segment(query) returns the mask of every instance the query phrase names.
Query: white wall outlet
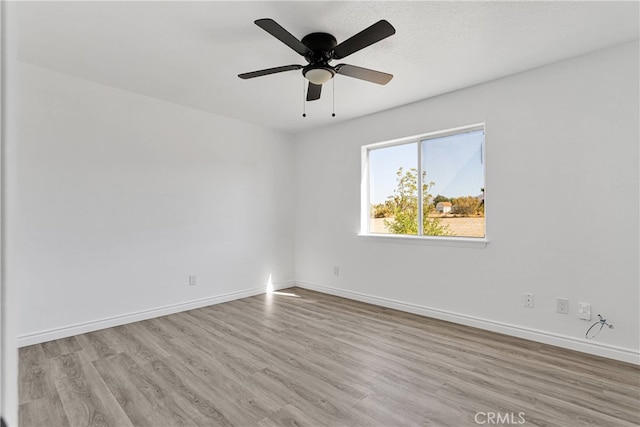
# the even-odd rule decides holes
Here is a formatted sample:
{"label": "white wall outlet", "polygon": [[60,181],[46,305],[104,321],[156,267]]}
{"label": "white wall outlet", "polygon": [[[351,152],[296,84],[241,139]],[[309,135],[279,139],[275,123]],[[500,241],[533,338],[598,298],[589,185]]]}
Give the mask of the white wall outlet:
{"label": "white wall outlet", "polygon": [[591,320],[591,305],[588,303],[579,303],[579,311],[578,309],[579,318],[587,321]]}
{"label": "white wall outlet", "polygon": [[339,276],[340,274],[340,267],[336,265],[335,267],[334,265],[334,274],[335,276]]}
{"label": "white wall outlet", "polygon": [[197,284],[197,276],[195,275],[189,275],[189,280],[188,282],[189,286],[196,286]]}
{"label": "white wall outlet", "polygon": [[529,308],[533,308],[534,306],[534,294],[532,293],[525,293],[525,299],[524,306]]}
{"label": "white wall outlet", "polygon": [[565,298],[557,298],[557,305],[556,309],[558,313],[564,314],[568,314],[569,312],[569,300]]}

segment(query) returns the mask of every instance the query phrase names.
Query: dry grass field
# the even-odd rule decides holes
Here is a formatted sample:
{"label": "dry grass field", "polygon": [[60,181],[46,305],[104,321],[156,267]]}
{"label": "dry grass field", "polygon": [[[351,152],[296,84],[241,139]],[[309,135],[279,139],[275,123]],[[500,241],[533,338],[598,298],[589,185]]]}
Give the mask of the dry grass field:
{"label": "dry grass field", "polygon": [[[444,225],[448,225],[455,236],[466,237],[484,237],[485,233],[485,218],[481,217],[441,217],[442,223]],[[384,224],[384,218],[373,218],[370,223],[370,229],[371,233],[389,234],[389,233]]]}

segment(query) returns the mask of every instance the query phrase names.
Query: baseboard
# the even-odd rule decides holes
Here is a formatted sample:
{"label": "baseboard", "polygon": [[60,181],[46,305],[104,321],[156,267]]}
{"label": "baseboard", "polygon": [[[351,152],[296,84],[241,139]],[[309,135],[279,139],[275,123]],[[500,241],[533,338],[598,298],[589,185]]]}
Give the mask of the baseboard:
{"label": "baseboard", "polygon": [[296,281],[296,286],[306,289],[368,303],[380,306],[469,326],[530,340],[625,362],[640,365],[640,353],[631,349],[599,343],[587,342],[586,340],[519,326],[437,309],[356,292],[306,282]]}
{"label": "baseboard", "polygon": [[[17,343],[18,347],[23,347],[62,338],[95,331],[107,328],[144,320],[217,304],[265,293],[265,287],[257,287],[250,289],[222,294],[215,296],[165,306],[87,322],[80,323],[64,327],[47,330],[29,334],[21,335],[17,337]],[[288,281],[273,284],[273,290],[277,290],[295,286],[297,282]]]}
{"label": "baseboard", "polygon": [[[631,349],[599,343],[588,342],[576,338],[534,329],[494,321],[462,314],[346,290],[300,281],[289,281],[273,284],[273,290],[285,289],[294,286],[407,312],[474,327],[591,354],[640,365],[640,353]],[[18,347],[22,347],[139,321],[203,307],[261,294],[265,292],[264,286],[186,302],[126,314],[18,336],[17,341]]]}

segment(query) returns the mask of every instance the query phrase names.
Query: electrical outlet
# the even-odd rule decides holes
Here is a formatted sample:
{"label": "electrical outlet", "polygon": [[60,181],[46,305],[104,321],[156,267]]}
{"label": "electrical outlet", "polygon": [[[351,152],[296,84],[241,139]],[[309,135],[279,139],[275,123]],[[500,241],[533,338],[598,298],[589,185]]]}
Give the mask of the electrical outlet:
{"label": "electrical outlet", "polygon": [[534,306],[534,294],[532,293],[525,293],[525,301],[524,306],[529,308],[533,308]]}
{"label": "electrical outlet", "polygon": [[569,300],[564,298],[557,298],[557,312],[563,314],[568,314],[569,312]]}
{"label": "electrical outlet", "polygon": [[188,282],[189,286],[196,286],[197,282],[197,278],[196,275],[189,275],[189,280]]}
{"label": "electrical outlet", "polygon": [[335,267],[334,265],[334,274],[335,276],[339,276],[340,274],[340,267],[336,265]]}
{"label": "electrical outlet", "polygon": [[579,303],[579,308],[578,312],[579,314],[579,318],[585,320],[591,320],[591,305],[588,303]]}

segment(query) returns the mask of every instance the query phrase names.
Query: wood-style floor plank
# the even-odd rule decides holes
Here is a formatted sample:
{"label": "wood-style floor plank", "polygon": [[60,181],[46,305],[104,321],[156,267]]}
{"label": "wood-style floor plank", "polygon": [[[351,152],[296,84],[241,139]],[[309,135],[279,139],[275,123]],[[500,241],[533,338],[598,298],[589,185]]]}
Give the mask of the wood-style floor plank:
{"label": "wood-style floor plank", "polygon": [[76,352],[83,350],[75,337],[68,337],[57,340],[47,342],[41,344],[44,354],[47,358],[51,358]]}
{"label": "wood-style floor plank", "polygon": [[487,419],[478,414],[495,413],[517,422],[521,415],[529,426],[640,426],[640,370],[638,366],[336,297],[297,288],[290,289],[57,340],[20,349],[19,420],[22,427],[105,426],[472,426]]}
{"label": "wood-style floor plank", "polygon": [[195,426],[196,424],[189,416],[184,408],[178,405],[171,397],[172,390],[162,389],[157,382],[128,355],[124,353],[120,353],[111,357],[103,358],[92,362],[120,405],[135,426]]}
{"label": "wood-style floor plank", "polygon": [[48,427],[62,425],[71,425],[68,419],[57,394],[54,394],[49,397],[45,397],[19,405],[19,426]]}
{"label": "wood-style floor plank", "polygon": [[133,425],[88,358],[82,352],[64,355],[56,358],[52,361],[57,365],[56,372],[56,387],[70,425],[77,426],[129,426]]}

